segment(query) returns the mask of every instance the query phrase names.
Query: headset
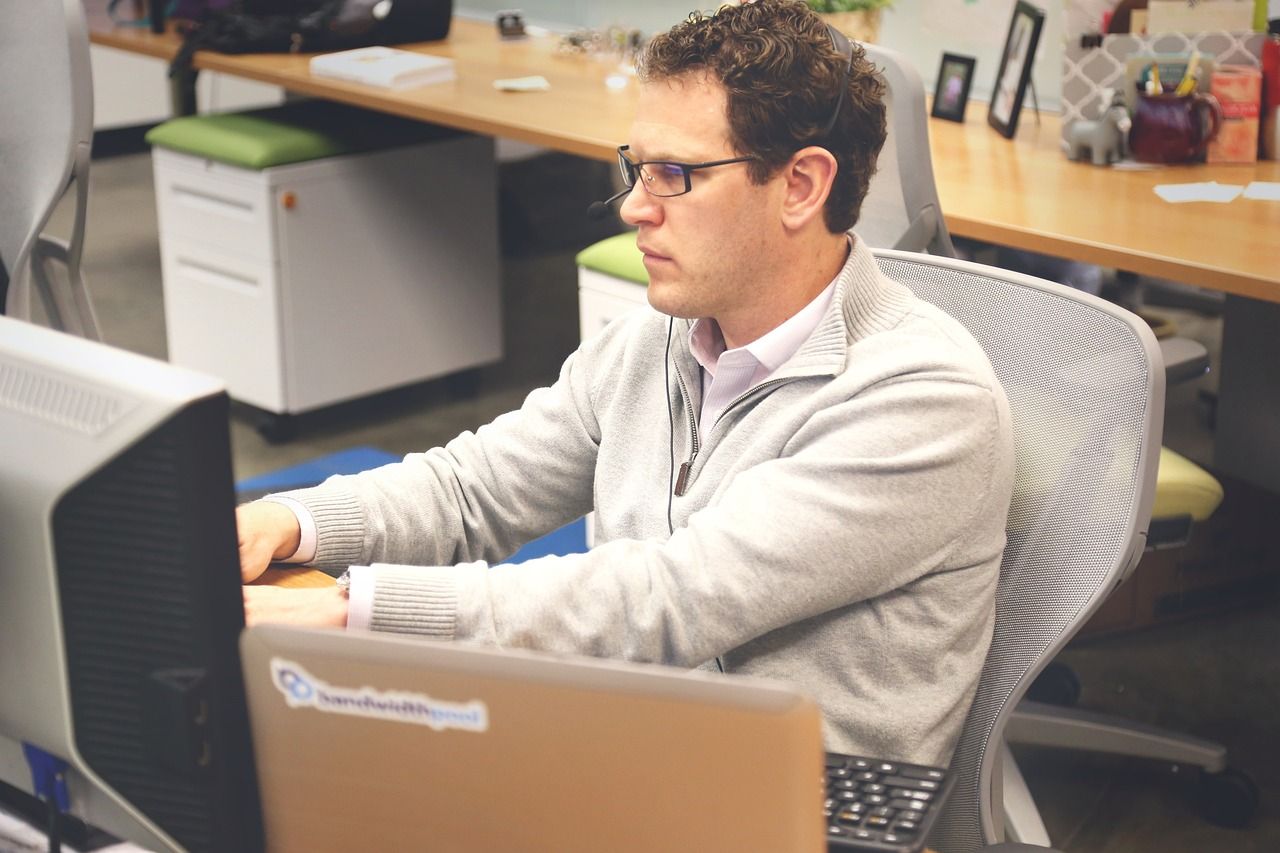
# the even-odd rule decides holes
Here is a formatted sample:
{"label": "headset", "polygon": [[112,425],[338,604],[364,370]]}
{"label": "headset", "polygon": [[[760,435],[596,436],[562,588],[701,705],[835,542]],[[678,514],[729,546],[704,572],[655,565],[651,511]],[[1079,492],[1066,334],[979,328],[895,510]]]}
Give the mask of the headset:
{"label": "headset", "polygon": [[835,106],[822,131],[822,136],[829,136],[834,127],[844,100],[851,76],[854,57],[853,45],[843,33],[830,24],[826,24],[827,34],[831,41],[833,49],[845,59],[845,67]]}

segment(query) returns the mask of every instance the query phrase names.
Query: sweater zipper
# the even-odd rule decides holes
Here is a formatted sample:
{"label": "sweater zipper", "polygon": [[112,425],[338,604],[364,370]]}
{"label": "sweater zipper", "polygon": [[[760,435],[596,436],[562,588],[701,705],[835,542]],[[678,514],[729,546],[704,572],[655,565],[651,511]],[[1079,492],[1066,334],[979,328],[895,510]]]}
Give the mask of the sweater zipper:
{"label": "sweater zipper", "polygon": [[673,360],[678,385],[685,408],[691,436],[689,459],[680,464],[673,491],[675,496],[683,496],[686,488],[689,472],[698,453],[700,444],[697,428],[697,420],[689,396],[685,382],[678,363]]}
{"label": "sweater zipper", "polygon": [[[682,375],[677,364],[676,375],[685,404],[691,432],[691,452],[687,461],[681,463],[677,476],[674,492],[675,496],[683,496],[687,488],[691,470],[700,449],[700,444],[697,431],[697,424]],[[782,377],[766,381],[748,390],[732,401],[722,410],[721,418],[740,403],[764,389],[789,381],[796,377]]]}

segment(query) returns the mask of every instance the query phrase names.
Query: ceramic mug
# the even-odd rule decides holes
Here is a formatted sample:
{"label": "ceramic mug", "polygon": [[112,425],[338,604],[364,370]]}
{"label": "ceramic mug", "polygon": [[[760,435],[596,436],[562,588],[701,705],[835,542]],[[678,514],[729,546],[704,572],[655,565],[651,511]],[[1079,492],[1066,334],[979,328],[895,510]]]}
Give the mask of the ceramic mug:
{"label": "ceramic mug", "polygon": [[1132,156],[1139,161],[1154,163],[1181,163],[1203,160],[1209,142],[1217,135],[1222,123],[1222,111],[1219,103],[1212,95],[1197,93],[1182,95],[1167,93],[1163,94],[1140,94],[1129,139]]}

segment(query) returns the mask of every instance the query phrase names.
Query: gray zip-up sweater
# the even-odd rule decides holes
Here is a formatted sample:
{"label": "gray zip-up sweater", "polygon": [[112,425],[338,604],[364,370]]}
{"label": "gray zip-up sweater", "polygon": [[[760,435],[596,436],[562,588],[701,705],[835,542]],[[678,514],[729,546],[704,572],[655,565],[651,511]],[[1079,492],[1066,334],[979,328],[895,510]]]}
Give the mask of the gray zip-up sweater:
{"label": "gray zip-up sweater", "polygon": [[[932,764],[949,760],[989,645],[1013,468],[1012,432],[1006,400],[983,352],[959,323],[882,275],[864,245],[855,240],[829,309],[809,339],[771,378],[732,404],[715,424],[698,424],[700,381],[687,344],[688,322],[642,312],[615,323],[568,358],[555,385],[531,392],[521,409],[437,448],[383,468],[288,494],[306,504],[318,524],[317,566],[378,565],[373,629],[692,667],[720,660],[727,672],[766,676],[792,683],[821,703],[828,749]],[[595,509],[595,548],[589,552],[489,568],[526,542]],[[672,481],[684,462],[689,468],[677,496]]]}

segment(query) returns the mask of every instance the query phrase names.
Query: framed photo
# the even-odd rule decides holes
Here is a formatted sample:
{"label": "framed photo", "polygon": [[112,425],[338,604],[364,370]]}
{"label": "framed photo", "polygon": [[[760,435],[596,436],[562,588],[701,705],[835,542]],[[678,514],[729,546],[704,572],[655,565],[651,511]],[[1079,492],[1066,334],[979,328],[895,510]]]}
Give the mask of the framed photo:
{"label": "framed photo", "polygon": [[1015,7],[990,103],[988,123],[1008,139],[1014,137],[1025,93],[1029,82],[1035,53],[1045,18],[1045,12],[1024,0],[1018,0]]}
{"label": "framed photo", "polygon": [[963,122],[976,62],[976,58],[959,55],[943,53],[933,100],[931,115],[936,118]]}

